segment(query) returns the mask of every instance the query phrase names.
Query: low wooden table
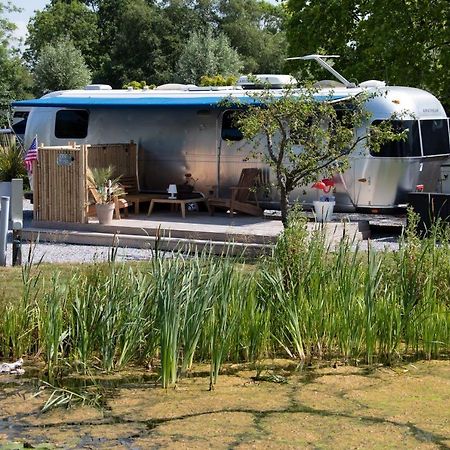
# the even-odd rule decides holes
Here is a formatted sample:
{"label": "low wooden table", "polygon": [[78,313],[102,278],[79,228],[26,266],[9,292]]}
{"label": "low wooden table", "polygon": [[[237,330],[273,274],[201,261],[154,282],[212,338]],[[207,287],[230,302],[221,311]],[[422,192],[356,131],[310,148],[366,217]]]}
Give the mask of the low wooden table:
{"label": "low wooden table", "polygon": [[159,198],[155,198],[151,199],[149,208],[148,213],[149,217],[152,214],[155,203],[171,204],[173,206],[180,205],[181,213],[183,218],[187,217],[186,216],[186,204],[191,203],[201,203],[201,202],[205,203],[209,211],[210,211],[208,203],[207,198],[203,197],[197,197],[199,198],[181,199]]}

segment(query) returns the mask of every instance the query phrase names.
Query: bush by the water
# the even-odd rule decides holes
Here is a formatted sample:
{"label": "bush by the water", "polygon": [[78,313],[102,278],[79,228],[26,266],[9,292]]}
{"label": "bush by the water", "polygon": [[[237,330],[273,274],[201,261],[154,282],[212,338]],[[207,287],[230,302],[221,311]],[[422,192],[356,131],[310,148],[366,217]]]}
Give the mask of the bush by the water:
{"label": "bush by the water", "polygon": [[23,294],[21,300],[0,305],[0,351],[3,358],[43,354],[50,374],[56,374],[63,365],[85,372],[93,366],[112,371],[131,363],[160,362],[162,386],[166,387],[174,383],[190,369],[195,361],[209,361],[211,366],[211,388],[216,382],[223,361],[256,362],[263,358],[282,356],[301,359],[324,358],[341,358],[351,363],[357,361],[391,363],[404,357],[429,358],[448,357],[450,337],[450,244],[448,228],[439,226],[425,239],[419,240],[413,231],[414,222],[401,240],[397,252],[375,252],[367,248],[355,250],[354,243],[344,240],[331,252],[321,231],[308,237],[303,219],[293,218],[279,240],[273,255],[251,264],[227,257],[217,257],[205,254],[152,259],[143,265],[133,266],[111,262],[106,266],[97,264],[76,272],[69,279],[54,275],[50,287],[43,285],[34,266],[26,265],[23,271]]}

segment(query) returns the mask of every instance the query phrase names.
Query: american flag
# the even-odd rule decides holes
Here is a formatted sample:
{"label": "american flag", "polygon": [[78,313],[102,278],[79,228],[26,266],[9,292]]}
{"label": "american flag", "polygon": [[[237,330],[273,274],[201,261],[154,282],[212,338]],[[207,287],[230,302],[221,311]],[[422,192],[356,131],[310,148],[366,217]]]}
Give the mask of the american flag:
{"label": "american flag", "polygon": [[32,169],[33,161],[37,160],[38,158],[38,152],[37,135],[33,140],[24,158],[24,164],[27,171],[27,172],[32,173]]}

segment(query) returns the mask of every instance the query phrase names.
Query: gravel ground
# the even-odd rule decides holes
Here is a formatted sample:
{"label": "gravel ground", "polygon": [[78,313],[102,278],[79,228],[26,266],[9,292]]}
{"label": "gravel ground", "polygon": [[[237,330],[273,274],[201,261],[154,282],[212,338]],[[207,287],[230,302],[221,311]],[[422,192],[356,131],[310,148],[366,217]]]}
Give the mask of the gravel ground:
{"label": "gravel ground", "polygon": [[[111,251],[110,247],[99,246],[41,243],[37,243],[34,247],[33,261],[37,262],[42,259],[42,263],[89,263],[107,261]],[[379,251],[387,250],[394,251],[398,249],[398,237],[392,236],[375,236],[375,238],[368,241],[361,241],[359,245],[361,249],[366,249],[369,242],[373,249]],[[149,260],[152,256],[152,252],[150,249],[118,248],[116,261],[142,261]],[[23,262],[27,260],[30,250],[30,244],[24,243],[22,246],[22,256]],[[11,265],[12,251],[12,245],[10,241],[7,247],[7,266]]]}
{"label": "gravel ground", "polygon": [[[34,246],[33,261],[37,262],[42,260],[42,263],[89,263],[107,261],[111,250],[109,247],[97,246],[62,244],[39,243]],[[144,261],[151,259],[151,250],[144,249],[124,248],[118,248],[116,261]],[[24,243],[22,246],[22,260],[26,261],[30,251],[30,244]],[[7,265],[11,265],[12,251],[12,244],[9,242],[7,250]]]}
{"label": "gravel ground", "polygon": [[[41,261],[44,263],[87,263],[107,261],[111,250],[110,247],[66,244],[38,243],[34,246],[33,262]],[[143,261],[148,260],[152,257],[152,253],[151,249],[118,248],[116,260],[121,261]],[[369,242],[372,248],[378,251],[388,250],[393,251],[398,249],[398,236],[376,233]],[[24,202],[24,222],[31,221],[32,213],[31,215],[32,206],[26,199]],[[10,233],[7,248],[7,265],[10,266],[12,259],[12,252],[11,235]],[[23,262],[27,260],[30,250],[30,244],[24,243],[22,246],[22,256]],[[365,249],[368,241],[361,241],[360,248]]]}

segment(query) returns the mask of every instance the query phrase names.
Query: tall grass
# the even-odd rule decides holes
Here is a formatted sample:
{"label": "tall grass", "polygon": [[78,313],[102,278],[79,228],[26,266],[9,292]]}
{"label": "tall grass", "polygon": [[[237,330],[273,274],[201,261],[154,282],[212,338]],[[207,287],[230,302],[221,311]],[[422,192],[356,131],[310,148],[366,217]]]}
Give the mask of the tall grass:
{"label": "tall grass", "polygon": [[52,277],[52,287],[50,291],[44,295],[43,300],[39,305],[38,322],[38,328],[40,335],[40,340],[43,346],[45,358],[48,366],[48,371],[51,379],[57,369],[61,366],[60,362],[63,358],[65,354],[65,345],[70,335],[70,330],[65,316],[66,306],[64,291],[64,286],[59,283],[58,275],[57,274]]}
{"label": "tall grass", "polygon": [[187,265],[182,261],[178,265],[173,259],[166,262],[162,260],[157,260],[153,267],[155,271],[154,277],[156,286],[155,293],[157,308],[157,322],[159,329],[160,357],[161,361],[161,379],[163,387],[166,388],[176,383],[178,374],[178,359],[181,349],[180,345],[181,341],[180,337],[183,327],[183,310],[186,306],[184,295],[188,287],[184,282],[186,277],[186,273],[184,269]]}
{"label": "tall grass", "polygon": [[24,266],[22,299],[1,305],[0,351],[3,358],[39,354],[44,356],[50,374],[56,374],[62,363],[85,373],[93,367],[108,371],[118,370],[129,364],[144,364],[151,360],[153,367],[159,364],[162,387],[168,388],[188,373],[195,361],[210,361],[210,389],[214,388],[224,362],[233,361],[257,363],[264,358],[285,357],[306,360],[317,358],[341,358],[346,361],[393,362],[405,357],[427,358],[448,357],[450,348],[450,233],[445,225],[437,225],[425,239],[419,239],[414,231],[414,219],[401,240],[398,251],[390,252],[359,248],[354,241],[344,240],[332,251],[320,231],[310,237],[306,232],[304,219],[295,216],[280,238],[273,255],[250,264],[230,257],[216,257],[208,253],[161,258],[158,252],[149,263],[133,266],[115,263],[113,253],[109,264],[92,266],[66,279],[54,275],[50,289],[40,283],[38,276],[31,276],[31,265]]}

